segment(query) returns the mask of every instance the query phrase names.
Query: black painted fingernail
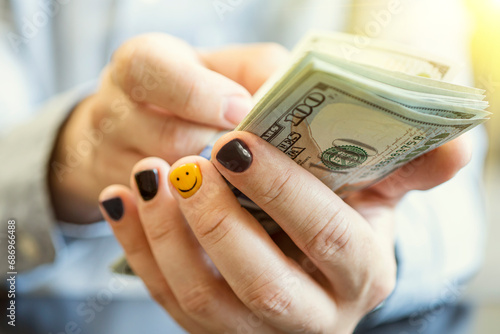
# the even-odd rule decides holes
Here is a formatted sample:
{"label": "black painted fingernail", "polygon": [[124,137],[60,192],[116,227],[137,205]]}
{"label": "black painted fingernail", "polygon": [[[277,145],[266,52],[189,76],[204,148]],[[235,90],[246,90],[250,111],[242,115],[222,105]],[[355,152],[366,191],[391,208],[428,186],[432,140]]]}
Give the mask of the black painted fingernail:
{"label": "black painted fingernail", "polygon": [[158,177],[158,172],[155,168],[151,170],[147,170],[139,172],[135,174],[135,179],[140,193],[142,198],[146,201],[153,199],[157,193],[158,189],[159,182]]}
{"label": "black painted fingernail", "polygon": [[124,213],[124,210],[123,203],[120,197],[117,197],[106,200],[105,200],[100,203],[105,210],[109,217],[115,221],[119,221],[122,217]]}
{"label": "black painted fingernail", "polygon": [[244,142],[239,139],[233,139],[233,140],[225,144],[219,151],[216,156],[217,161],[221,164],[226,168],[231,171],[239,173],[244,171],[248,169],[252,163],[253,159],[252,155],[248,147]]}

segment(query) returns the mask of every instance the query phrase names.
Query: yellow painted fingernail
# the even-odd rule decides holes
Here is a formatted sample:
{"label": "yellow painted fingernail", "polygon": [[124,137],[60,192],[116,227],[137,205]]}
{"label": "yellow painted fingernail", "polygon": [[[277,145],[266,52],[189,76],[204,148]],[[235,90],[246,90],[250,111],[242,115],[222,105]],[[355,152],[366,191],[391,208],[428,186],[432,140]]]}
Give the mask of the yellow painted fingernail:
{"label": "yellow painted fingernail", "polygon": [[201,172],[199,166],[194,163],[188,163],[180,166],[171,172],[170,177],[170,181],[178,191],[183,198],[188,198],[195,194],[201,186],[202,182],[202,177]]}

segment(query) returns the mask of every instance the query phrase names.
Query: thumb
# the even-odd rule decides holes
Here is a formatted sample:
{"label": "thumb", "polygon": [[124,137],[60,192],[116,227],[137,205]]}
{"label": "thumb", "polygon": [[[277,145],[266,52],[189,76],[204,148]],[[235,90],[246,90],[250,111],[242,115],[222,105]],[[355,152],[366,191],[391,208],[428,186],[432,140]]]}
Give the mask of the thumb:
{"label": "thumb", "polygon": [[116,51],[108,70],[109,80],[136,103],[148,106],[153,110],[178,117],[189,121],[227,129],[234,128],[243,119],[253,106],[251,96],[247,90],[239,84],[221,74],[206,68],[193,48],[181,40],[162,34],[148,34],[128,41]]}
{"label": "thumb", "polygon": [[275,43],[261,43],[259,44],[253,44],[242,46],[233,46],[224,48],[217,51],[200,53],[200,57],[207,67],[231,79],[245,87],[253,95],[267,79],[282,65],[289,59],[290,53],[287,49],[280,45]]}

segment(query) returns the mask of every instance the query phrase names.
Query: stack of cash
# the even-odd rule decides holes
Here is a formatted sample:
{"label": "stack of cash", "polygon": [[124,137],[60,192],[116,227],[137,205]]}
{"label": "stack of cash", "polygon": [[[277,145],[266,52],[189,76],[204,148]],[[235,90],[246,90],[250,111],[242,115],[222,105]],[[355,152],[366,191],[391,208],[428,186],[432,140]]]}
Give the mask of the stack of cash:
{"label": "stack of cash", "polygon": [[[450,63],[407,47],[365,37],[329,32],[312,32],[301,41],[292,53],[291,61],[269,79],[255,95],[256,105],[250,113],[236,129],[254,133],[275,146],[318,178],[343,198],[354,191],[367,187],[413,159],[463,134],[486,120],[490,113],[484,110],[488,107],[483,90],[448,83],[457,71]],[[238,194],[239,201],[258,219],[268,232],[272,233],[279,229],[272,219],[242,194]],[[134,275],[126,260],[122,257],[112,266],[113,272]],[[200,155],[210,158],[211,144]]]}
{"label": "stack of cash", "polygon": [[327,32],[312,32],[294,49],[291,62],[267,81],[255,96],[257,104],[236,130],[252,132],[272,144],[314,175],[343,198],[354,191],[367,187],[413,159],[457,137],[485,121],[490,113],[484,110],[488,107],[483,90],[447,83],[458,70],[445,61],[399,45],[359,36]]}

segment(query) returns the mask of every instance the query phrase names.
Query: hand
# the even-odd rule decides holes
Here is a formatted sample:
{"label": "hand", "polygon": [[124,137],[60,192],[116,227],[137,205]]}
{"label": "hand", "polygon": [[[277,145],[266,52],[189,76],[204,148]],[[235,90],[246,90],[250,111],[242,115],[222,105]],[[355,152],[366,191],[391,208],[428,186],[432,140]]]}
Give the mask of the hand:
{"label": "hand", "polygon": [[[148,158],[139,162],[133,169],[135,176],[130,179],[131,189],[118,185],[106,188],[99,198],[111,216],[103,211],[125,251],[128,261],[135,273],[143,279],[151,294],[182,326],[192,333],[289,333],[299,331],[309,333],[351,333],[361,318],[386,298],[394,287],[396,276],[394,249],[394,207],[406,192],[412,189],[429,189],[447,180],[469,161],[470,150],[461,139],[449,143],[416,160],[378,184],[343,201],[316,178],[268,143],[248,132],[232,132],[221,138],[214,147],[212,163],[200,157],[185,157],[171,166],[159,158]],[[280,225],[284,232],[271,238],[262,227],[238,202],[227,186],[224,178],[244,193],[265,211]],[[140,193],[149,195],[145,201]]]}
{"label": "hand", "polygon": [[86,223],[101,219],[97,203],[99,192],[110,183],[126,184],[132,167],[138,161],[147,156],[158,156],[171,163],[183,156],[199,153],[213,136],[222,129],[232,129],[243,119],[252,107],[251,96],[283,60],[288,56],[284,48],[271,44],[265,44],[233,47],[214,52],[199,52],[180,40],[164,34],[151,34],[135,38],[127,42],[116,51],[110,64],[103,70],[100,87],[97,92],[78,104],[61,130],[52,157],[49,179],[53,205],[58,218],[64,221]]}

